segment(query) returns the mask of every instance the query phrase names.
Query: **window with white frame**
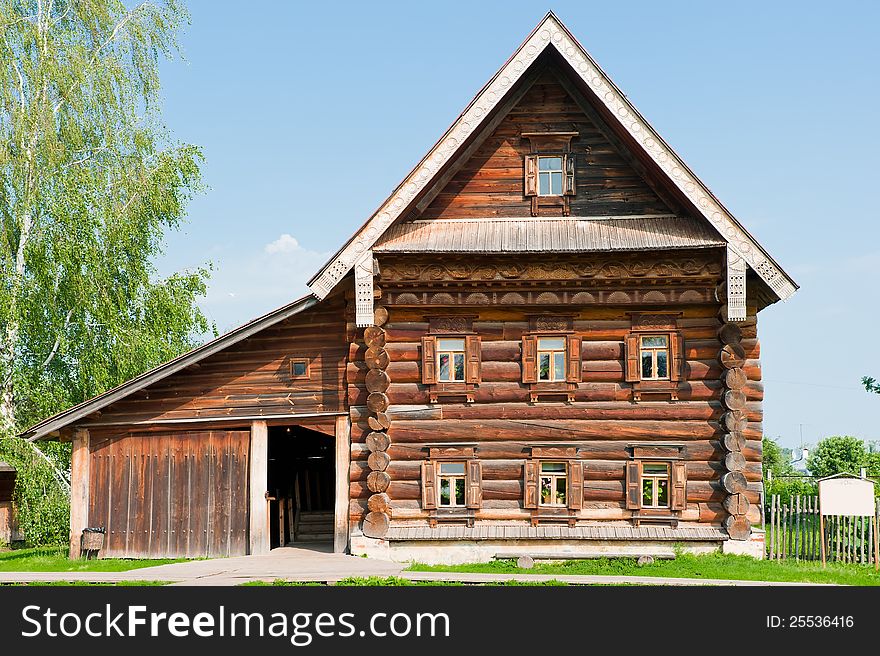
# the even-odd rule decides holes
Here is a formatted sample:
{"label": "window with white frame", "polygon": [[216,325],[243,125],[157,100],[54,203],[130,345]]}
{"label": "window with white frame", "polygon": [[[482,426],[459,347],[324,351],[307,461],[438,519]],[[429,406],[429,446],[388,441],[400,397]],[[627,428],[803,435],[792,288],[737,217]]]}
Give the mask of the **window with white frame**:
{"label": "window with white frame", "polygon": [[464,507],[466,503],[465,498],[465,486],[466,484],[465,463],[441,462],[438,466],[439,483],[438,490],[438,506],[443,507]]}
{"label": "window with white frame", "polygon": [[666,463],[646,463],[642,464],[642,508],[669,508],[669,465]]}
{"label": "window with white frame", "polygon": [[437,338],[437,378],[438,382],[465,382],[465,339],[461,338]]}
{"label": "window with white frame", "polygon": [[640,340],[641,379],[646,380],[669,380],[669,337],[665,335],[641,335]]}
{"label": "window with white frame", "polygon": [[563,160],[562,156],[538,156],[538,196],[561,196],[563,193]]}
{"label": "window with white frame", "polygon": [[565,337],[538,337],[537,353],[538,381],[566,381],[566,373],[565,362],[566,358]]}
{"label": "window with white frame", "polygon": [[566,506],[567,502],[567,466],[565,462],[541,462],[540,469],[540,505],[545,506]]}

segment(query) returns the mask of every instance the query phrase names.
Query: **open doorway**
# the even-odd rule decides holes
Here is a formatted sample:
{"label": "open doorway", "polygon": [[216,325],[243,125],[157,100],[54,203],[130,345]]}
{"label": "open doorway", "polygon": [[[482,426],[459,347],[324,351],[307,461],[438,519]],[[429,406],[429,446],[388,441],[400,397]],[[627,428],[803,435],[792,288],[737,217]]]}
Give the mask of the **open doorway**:
{"label": "open doorway", "polygon": [[271,548],[291,544],[320,547],[333,542],[335,491],[335,437],[299,426],[269,427],[268,452],[268,472],[270,540]]}

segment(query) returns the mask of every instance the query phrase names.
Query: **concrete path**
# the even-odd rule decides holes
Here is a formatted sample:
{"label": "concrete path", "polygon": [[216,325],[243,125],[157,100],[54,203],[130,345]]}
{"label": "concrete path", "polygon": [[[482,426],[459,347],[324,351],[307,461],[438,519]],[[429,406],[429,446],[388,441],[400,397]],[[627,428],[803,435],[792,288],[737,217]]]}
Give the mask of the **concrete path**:
{"label": "concrete path", "polygon": [[0,583],[71,581],[99,583],[116,583],[130,581],[166,581],[174,585],[201,586],[232,586],[251,581],[273,581],[277,579],[331,583],[350,577],[379,577],[398,576],[414,581],[449,581],[474,584],[488,584],[507,581],[543,581],[556,580],[571,584],[707,586],[788,586],[811,585],[798,583],[689,578],[669,578],[638,576],[505,574],[423,572],[405,572],[403,564],[332,553],[330,546],[318,546],[312,549],[286,547],[272,550],[269,554],[184,562],[119,572],[0,572]]}

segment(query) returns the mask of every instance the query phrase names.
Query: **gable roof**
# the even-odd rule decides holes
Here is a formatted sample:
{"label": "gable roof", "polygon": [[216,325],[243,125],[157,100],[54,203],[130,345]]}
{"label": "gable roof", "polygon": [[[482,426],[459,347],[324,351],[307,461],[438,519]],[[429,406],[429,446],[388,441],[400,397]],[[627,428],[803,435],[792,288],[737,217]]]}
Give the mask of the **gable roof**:
{"label": "gable roof", "polygon": [[493,111],[503,103],[519,80],[527,73],[541,54],[548,50],[556,53],[602,108],[604,114],[653,165],[699,215],[719,233],[730,248],[746,262],[765,282],[778,299],[785,300],[797,290],[798,286],[647,122],[556,16],[550,11],[511,57],[482,89],[435,145],[382,205],[308,283],[317,298],[324,298],[368,251],[372,249],[398,219],[405,215],[416,199],[434,184],[448,164],[458,156],[468,140],[485,125]]}
{"label": "gable roof", "polygon": [[46,419],[28,428],[21,436],[32,441],[45,437],[74,422],[114,403],[125,397],[188,367],[265,329],[317,304],[318,300],[310,294],[232,330],[223,335],[97,396]]}

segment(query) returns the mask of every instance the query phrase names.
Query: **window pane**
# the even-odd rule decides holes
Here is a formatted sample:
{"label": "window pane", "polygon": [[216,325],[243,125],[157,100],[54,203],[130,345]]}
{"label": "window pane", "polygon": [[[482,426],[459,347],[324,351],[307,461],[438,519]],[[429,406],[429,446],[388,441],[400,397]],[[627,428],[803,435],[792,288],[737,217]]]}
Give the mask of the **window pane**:
{"label": "window pane", "polygon": [[645,478],[642,483],[643,489],[643,495],[642,504],[645,506],[653,506],[653,479]]}
{"label": "window pane", "polygon": [[546,353],[542,353],[539,357],[539,380],[550,380],[550,354]]}
{"label": "window pane", "polygon": [[450,485],[451,479],[445,478],[440,478],[440,505],[450,505]]}
{"label": "window pane", "polygon": [[565,352],[554,352],[554,380],[565,380]]}
{"label": "window pane", "polygon": [[653,375],[652,354],[649,350],[641,353],[641,371],[642,369],[641,378],[651,378]]}
{"label": "window pane", "polygon": [[561,171],[562,165],[562,158],[558,157],[539,157],[539,170],[544,171]]}
{"label": "window pane", "polygon": [[439,355],[439,380],[450,380],[450,355],[447,353],[443,353]]}
{"label": "window pane", "polygon": [[556,502],[565,505],[566,503],[566,494],[567,490],[566,477],[562,476],[556,478]]}
{"label": "window pane", "polygon": [[566,464],[561,462],[541,462],[541,469],[542,473],[566,473]]}
{"label": "window pane", "polygon": [[456,338],[439,338],[437,341],[437,351],[465,351],[465,340]]}
{"label": "window pane", "polygon": [[541,503],[546,505],[547,504],[551,504],[553,502],[552,495],[552,489],[551,484],[553,479],[549,477],[541,477]]}
{"label": "window pane", "polygon": [[657,479],[657,487],[658,491],[657,498],[657,505],[662,506],[668,505],[668,479]]}
{"label": "window pane", "polygon": [[667,347],[667,336],[643,336],[642,339],[642,344],[643,348],[652,347]]}
{"label": "window pane", "polygon": [[563,350],[565,347],[565,338],[561,337],[543,337],[538,339],[538,350]]}
{"label": "window pane", "polygon": [[463,381],[465,377],[464,374],[464,353],[454,353],[454,376],[452,380]]}
{"label": "window pane", "polygon": [[664,475],[668,473],[668,469],[666,464],[658,463],[647,463],[643,465],[643,472],[646,474],[664,474]]}
{"label": "window pane", "polygon": [[464,475],[465,471],[465,467],[464,463],[440,463],[440,474]]}
{"label": "window pane", "polygon": [[539,173],[539,195],[550,195],[550,175],[547,173]]}
{"label": "window pane", "polygon": [[452,479],[455,487],[455,501],[456,505],[464,505],[465,501],[465,480],[462,478]]}
{"label": "window pane", "polygon": [[555,172],[551,174],[551,195],[562,195],[562,172]]}
{"label": "window pane", "polygon": [[307,366],[305,362],[299,361],[301,362],[293,362],[293,374],[296,376],[304,376],[307,370]]}
{"label": "window pane", "polygon": [[668,352],[665,350],[661,350],[656,352],[657,358],[657,376],[660,378],[664,378],[668,377]]}

